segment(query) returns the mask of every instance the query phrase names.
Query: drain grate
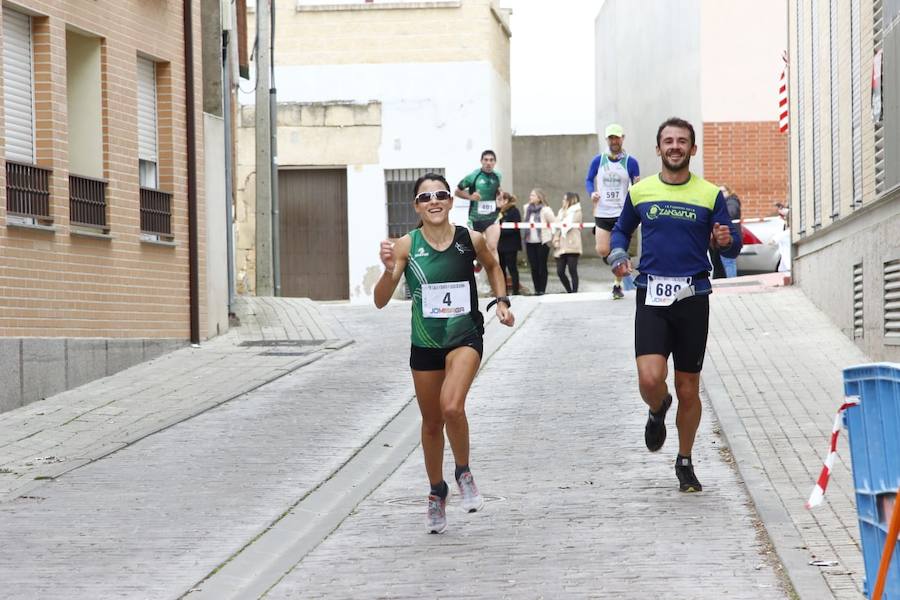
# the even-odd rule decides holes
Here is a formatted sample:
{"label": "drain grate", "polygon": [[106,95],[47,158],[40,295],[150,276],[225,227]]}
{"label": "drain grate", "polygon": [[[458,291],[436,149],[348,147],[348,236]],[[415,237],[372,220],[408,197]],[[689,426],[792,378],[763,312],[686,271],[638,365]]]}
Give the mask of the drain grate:
{"label": "drain grate", "polygon": [[255,340],[242,342],[238,345],[242,347],[261,347],[265,348],[276,347],[298,347],[322,345],[329,340],[324,339],[312,339],[308,340]]}

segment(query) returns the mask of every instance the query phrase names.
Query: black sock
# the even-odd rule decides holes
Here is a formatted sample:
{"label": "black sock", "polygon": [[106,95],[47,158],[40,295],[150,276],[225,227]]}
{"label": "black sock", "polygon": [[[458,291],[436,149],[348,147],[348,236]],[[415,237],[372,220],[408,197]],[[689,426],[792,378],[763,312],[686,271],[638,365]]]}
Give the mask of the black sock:
{"label": "black sock", "polygon": [[455,474],[455,478],[458,482],[463,473],[471,471],[468,465],[456,465]]}
{"label": "black sock", "polygon": [[667,411],[667,402],[671,402],[671,395],[667,394],[662,403],[660,408],[657,412],[649,411],[651,416],[657,419],[663,416]]}
{"label": "black sock", "polygon": [[439,484],[432,484],[431,487],[430,494],[437,496],[445,500],[449,492],[449,488],[446,482],[442,480]]}
{"label": "black sock", "polygon": [[676,466],[692,466],[692,461],[691,456],[685,456],[678,453],[676,460]]}

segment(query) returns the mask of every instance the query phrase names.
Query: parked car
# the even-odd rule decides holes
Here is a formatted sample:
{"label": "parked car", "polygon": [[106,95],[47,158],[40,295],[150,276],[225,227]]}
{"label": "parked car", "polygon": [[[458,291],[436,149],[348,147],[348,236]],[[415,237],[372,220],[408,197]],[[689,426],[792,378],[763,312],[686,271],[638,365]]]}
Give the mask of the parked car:
{"label": "parked car", "polygon": [[743,248],[737,259],[737,266],[738,274],[777,272],[781,256],[776,236],[784,229],[785,221],[779,216],[757,219],[746,219],[741,223]]}

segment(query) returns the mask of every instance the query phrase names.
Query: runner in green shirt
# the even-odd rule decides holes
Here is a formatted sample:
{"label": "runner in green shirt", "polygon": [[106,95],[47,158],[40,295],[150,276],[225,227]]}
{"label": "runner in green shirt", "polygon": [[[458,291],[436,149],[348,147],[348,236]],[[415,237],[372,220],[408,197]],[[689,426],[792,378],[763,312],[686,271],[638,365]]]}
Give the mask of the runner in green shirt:
{"label": "runner in green shirt", "polygon": [[456,196],[470,201],[468,216],[468,227],[473,230],[484,234],[488,248],[498,262],[497,247],[500,235],[500,227],[497,221],[499,210],[497,206],[496,199],[501,192],[501,173],[496,170],[496,155],[493,150],[484,150],[481,156],[481,167],[469,174],[460,181],[455,192]]}
{"label": "runner in green shirt", "polygon": [[382,308],[389,302],[401,278],[405,276],[412,298],[412,340],[410,363],[416,395],[422,417],[422,444],[426,470],[431,486],[428,498],[427,527],[430,533],[442,533],[446,528],[446,501],[449,489],[443,477],[444,427],[449,438],[456,465],[455,476],[460,492],[460,506],[466,513],[481,510],[484,503],[469,468],[469,428],[465,410],[466,396],[480,365],[483,348],[483,318],[479,309],[472,263],[477,258],[485,267],[493,290],[498,297],[487,306],[496,305],[496,315],[500,323],[511,327],[514,322],[505,288],[505,279],[499,265],[487,248],[482,234],[449,223],[449,214],[454,201],[449,185],[443,177],[429,172],[415,183],[414,207],[421,220],[421,226],[397,240],[384,240],[380,247],[380,257],[385,269],[375,286],[374,299],[376,307]]}

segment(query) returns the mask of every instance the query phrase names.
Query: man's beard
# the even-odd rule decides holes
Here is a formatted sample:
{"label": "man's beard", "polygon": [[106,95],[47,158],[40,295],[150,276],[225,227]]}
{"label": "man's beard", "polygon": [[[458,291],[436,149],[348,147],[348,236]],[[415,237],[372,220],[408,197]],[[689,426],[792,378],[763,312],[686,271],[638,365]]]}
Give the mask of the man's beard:
{"label": "man's beard", "polygon": [[680,162],[676,163],[671,162],[665,154],[661,155],[662,162],[666,169],[673,171],[678,171],[690,168],[689,167],[690,159],[690,154],[684,154]]}

